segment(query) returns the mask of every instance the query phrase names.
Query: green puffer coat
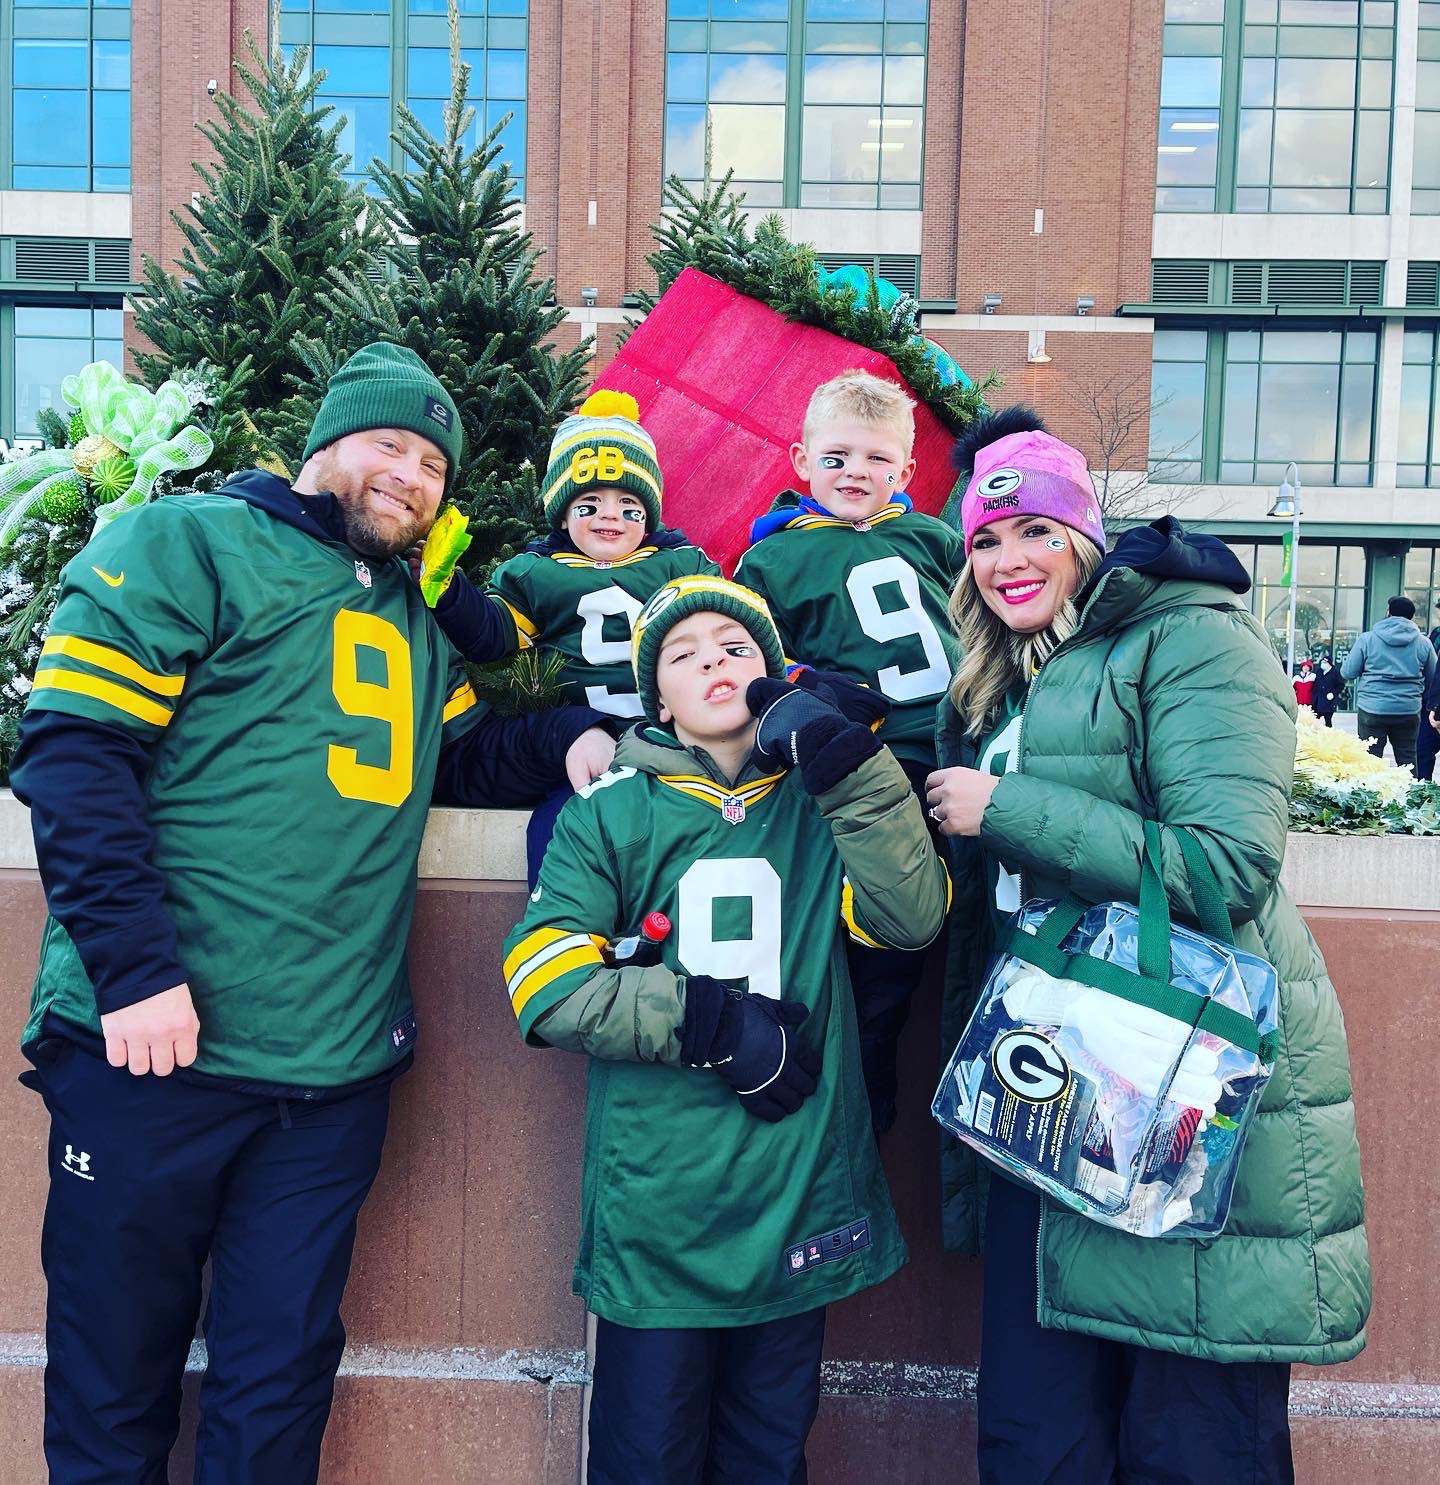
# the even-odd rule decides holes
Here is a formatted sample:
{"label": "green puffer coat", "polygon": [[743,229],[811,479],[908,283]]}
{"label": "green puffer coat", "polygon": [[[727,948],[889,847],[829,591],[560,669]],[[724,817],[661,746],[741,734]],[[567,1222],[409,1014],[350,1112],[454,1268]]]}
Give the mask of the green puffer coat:
{"label": "green puffer coat", "polygon": [[[1370,1279],[1351,1082],[1342,1014],[1318,947],[1280,881],[1294,760],[1294,699],[1261,628],[1220,583],[1166,577],[1108,564],[1083,607],[1078,631],[1053,653],[1032,684],[1023,724],[1019,770],[1000,779],[984,814],[980,839],[951,838],[955,891],[943,1048],[952,1049],[977,997],[991,944],[983,853],[1022,873],[1022,897],[1075,893],[1086,901],[1138,900],[1143,819],[1188,827],[1200,843],[1227,899],[1238,945],[1271,961],[1281,981],[1281,1051],[1244,1153],[1224,1234],[1207,1241],[1135,1238],[1046,1201],[1037,1247],[1040,1324],[1215,1360],[1336,1363],[1364,1348]],[[947,1135],[943,1169],[946,1246],[978,1252],[985,1179],[982,1161]],[[976,747],[947,703],[938,726],[941,765],[974,764]],[[1173,836],[1163,830],[1165,880],[1177,918],[1193,921],[1185,868]],[[1163,522],[1162,539],[1184,543],[1177,529]]]}

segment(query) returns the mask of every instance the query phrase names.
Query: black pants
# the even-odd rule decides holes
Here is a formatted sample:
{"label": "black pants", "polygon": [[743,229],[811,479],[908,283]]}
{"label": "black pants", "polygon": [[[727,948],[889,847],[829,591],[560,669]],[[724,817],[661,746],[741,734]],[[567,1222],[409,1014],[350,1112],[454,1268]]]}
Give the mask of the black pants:
{"label": "black pants", "polygon": [[[897,1063],[898,1039],[908,1017],[910,1003],[923,974],[930,949],[910,951],[872,948],[852,941],[847,944],[848,964],[856,1012],[860,1055],[875,1133],[882,1133],[894,1124],[898,1086]],[[902,760],[901,764],[919,800],[922,812],[926,810],[925,781],[930,771],[929,765]],[[926,813],[926,822],[934,835],[934,827]]]}
{"label": "black pants", "polygon": [[1361,710],[1357,714],[1357,733],[1361,741],[1365,742],[1370,753],[1377,757],[1383,756],[1386,741],[1392,746],[1396,765],[1413,768],[1416,763],[1417,740],[1420,723],[1419,713],[1404,715],[1377,715]]}
{"label": "black pants", "polygon": [[1430,725],[1428,712],[1422,712],[1418,731],[1416,759],[1416,773],[1418,779],[1433,780],[1437,756],[1440,752],[1440,734]]}
{"label": "black pants", "polygon": [[1040,1200],[1034,1192],[992,1175],[987,1220],[978,1412],[979,1465],[981,1485],[1293,1485],[1288,1410],[1289,1366],[1275,1363],[1219,1363],[1040,1327],[1036,1320],[1036,1261]]}
{"label": "black pants", "polygon": [[806,1485],[805,1442],[818,1410],[825,1311],[823,1307],[795,1316],[751,1326],[703,1329],[638,1329],[598,1319],[589,1427],[588,1485]]}
{"label": "black pants", "polygon": [[42,1236],[42,1260],[48,1284],[45,1449],[52,1485],[165,1485],[167,1458],[177,1436],[182,1376],[200,1305],[202,1266],[211,1261],[211,1286],[204,1327],[209,1362],[202,1386],[195,1478],[207,1485],[301,1485],[314,1481],[345,1336],[338,1309],[350,1267],[357,1214],[378,1170],[388,1114],[389,1084],[326,1103],[281,1102],[171,1078],[135,1077],[68,1042],[47,1042],[37,1078],[51,1114],[49,1193]]}

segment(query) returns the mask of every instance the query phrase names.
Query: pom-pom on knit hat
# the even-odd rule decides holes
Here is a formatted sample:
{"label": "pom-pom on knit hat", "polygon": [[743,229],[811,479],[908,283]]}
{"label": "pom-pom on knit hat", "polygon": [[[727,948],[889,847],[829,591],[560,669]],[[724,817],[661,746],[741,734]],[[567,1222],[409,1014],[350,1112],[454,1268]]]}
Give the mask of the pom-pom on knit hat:
{"label": "pom-pom on knit hat", "polygon": [[647,514],[647,529],[652,532],[660,526],[663,482],[653,440],[639,423],[639,406],[630,394],[601,389],[588,397],[577,412],[561,422],[552,442],[541,493],[545,515],[553,531],[563,529],[567,505],[578,495],[607,487],[623,489],[641,501]]}
{"label": "pom-pom on knit hat", "polygon": [[648,600],[635,620],[632,641],[632,661],[644,714],[649,721],[658,724],[660,702],[656,676],[660,651],[666,634],[682,619],[699,611],[724,614],[742,625],[762,652],[769,677],[784,680],[786,669],[783,647],[768,605],[760,595],[737,583],[712,575],[694,575],[674,579],[660,587]]}
{"label": "pom-pom on knit hat", "polygon": [[1037,413],[1027,407],[1014,407],[978,420],[963,432],[952,452],[952,460],[960,473],[971,472],[961,504],[961,525],[967,557],[977,531],[990,522],[1023,515],[1046,516],[1088,537],[1104,551],[1105,537],[1087,461],[1081,452],[1047,432]]}
{"label": "pom-pom on knit hat", "polygon": [[376,428],[398,428],[414,432],[430,440],[444,452],[448,462],[446,485],[451,484],[463,451],[463,432],[457,407],[445,388],[412,349],[377,341],[359,349],[330,378],[304,450],[303,459],[348,434]]}

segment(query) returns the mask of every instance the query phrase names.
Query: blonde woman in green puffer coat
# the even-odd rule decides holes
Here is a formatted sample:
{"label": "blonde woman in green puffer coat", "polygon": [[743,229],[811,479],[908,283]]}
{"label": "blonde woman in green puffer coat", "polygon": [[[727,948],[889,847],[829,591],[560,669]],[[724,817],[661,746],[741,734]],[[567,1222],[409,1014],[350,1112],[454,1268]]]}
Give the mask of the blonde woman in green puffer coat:
{"label": "blonde woman in green puffer coat", "polygon": [[1092,902],[1138,899],[1145,820],[1161,824],[1165,882],[1177,917],[1193,919],[1187,876],[1171,826],[1185,826],[1199,843],[1224,893],[1238,946],[1270,960],[1279,975],[1281,1051],[1245,1148],[1226,1230],[1212,1240],[1135,1237],[1060,1207],[988,1167],[947,1135],[944,1156],[944,1222],[948,1246],[986,1257],[978,1412],[981,1481],[1003,1485],[1122,1480],[1269,1485],[1293,1480],[1288,1423],[1289,1365],[1344,1362],[1363,1349],[1371,1294],[1360,1165],[1343,1016],[1317,946],[1280,881],[1295,747],[1293,694],[1266,638],[1238,597],[1250,584],[1237,559],[1215,538],[1189,535],[1170,518],[1125,534],[1109,557],[1083,456],[1049,435],[1026,408],[984,420],[956,450],[959,468],[973,472],[961,510],[968,559],[951,602],[964,656],[939,722],[939,770],[929,778],[928,803],[950,850],[955,887],[944,1028],[948,1053],[976,1000],[995,932],[1023,898],[1075,895]]}

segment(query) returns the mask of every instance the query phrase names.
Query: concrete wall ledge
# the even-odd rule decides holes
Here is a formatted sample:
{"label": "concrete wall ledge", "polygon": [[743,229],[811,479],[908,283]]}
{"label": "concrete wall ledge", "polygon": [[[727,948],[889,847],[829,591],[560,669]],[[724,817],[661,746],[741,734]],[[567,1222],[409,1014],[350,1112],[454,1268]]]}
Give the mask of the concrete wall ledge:
{"label": "concrete wall ledge", "polygon": [[[1361,909],[1440,913],[1440,837],[1326,835],[1298,832],[1289,835],[1282,878],[1293,899],[1304,908]],[[507,883],[525,881],[525,824],[528,817],[525,811],[433,808],[420,852],[418,873],[421,880]],[[0,790],[0,869],[35,869],[28,813],[9,790]]]}

